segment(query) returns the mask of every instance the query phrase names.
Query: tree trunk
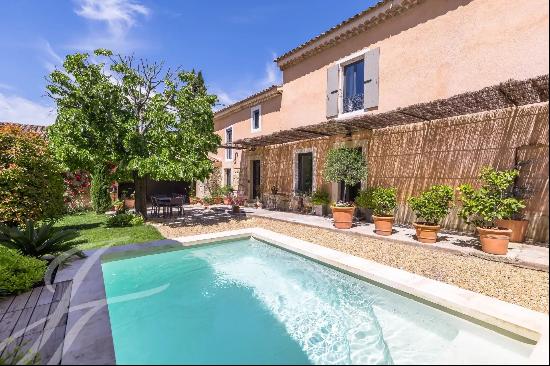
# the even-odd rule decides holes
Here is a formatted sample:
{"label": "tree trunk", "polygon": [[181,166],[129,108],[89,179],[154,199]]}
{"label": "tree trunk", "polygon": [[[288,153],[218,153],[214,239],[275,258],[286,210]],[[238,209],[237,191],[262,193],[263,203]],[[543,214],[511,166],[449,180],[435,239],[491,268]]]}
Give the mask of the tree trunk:
{"label": "tree trunk", "polygon": [[135,207],[136,213],[140,214],[145,218],[147,218],[147,212],[146,189],[146,177],[139,177],[137,172],[133,172],[134,183],[135,187]]}

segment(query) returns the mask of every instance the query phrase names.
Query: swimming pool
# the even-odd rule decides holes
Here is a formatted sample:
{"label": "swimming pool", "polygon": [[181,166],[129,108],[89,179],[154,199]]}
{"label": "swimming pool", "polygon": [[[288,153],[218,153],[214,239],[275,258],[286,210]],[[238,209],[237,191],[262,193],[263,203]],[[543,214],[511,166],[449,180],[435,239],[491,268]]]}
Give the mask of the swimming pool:
{"label": "swimming pool", "polygon": [[533,344],[507,336],[411,298],[304,257],[251,237],[246,237],[224,242],[139,255],[106,259],[102,266],[113,340],[117,363],[130,364],[194,363],[199,364],[297,364],[354,363],[358,364],[467,363],[526,363],[534,349]]}

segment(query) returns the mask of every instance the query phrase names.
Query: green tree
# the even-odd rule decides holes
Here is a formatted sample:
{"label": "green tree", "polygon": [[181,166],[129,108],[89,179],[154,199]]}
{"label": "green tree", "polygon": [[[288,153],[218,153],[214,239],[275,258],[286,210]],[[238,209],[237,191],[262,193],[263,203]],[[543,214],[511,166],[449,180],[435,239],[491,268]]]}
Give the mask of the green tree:
{"label": "green tree", "polygon": [[104,213],[111,208],[112,204],[111,199],[109,192],[111,182],[109,173],[107,167],[101,166],[97,166],[92,173],[92,183],[90,189],[90,194],[93,208],[96,213]]}
{"label": "green tree", "polygon": [[353,148],[342,147],[332,149],[328,152],[324,168],[324,176],[326,180],[334,182],[344,181],[344,197],[346,197],[346,191],[348,186],[352,186],[360,182],[367,176],[367,170],[366,163],[360,151]]}
{"label": "green tree", "polygon": [[78,163],[80,167],[113,164],[117,165],[117,173],[124,171],[132,176],[135,186],[136,210],[146,217],[146,190],[145,183],[148,177],[158,180],[182,180],[189,181],[206,179],[212,170],[212,163],[208,158],[208,152],[215,152],[220,143],[220,137],[214,133],[212,108],[217,100],[217,96],[208,94],[203,79],[194,72],[165,69],[163,63],[150,63],[145,60],[137,60],[131,56],[114,55],[109,50],[95,50],[96,59],[92,63],[87,54],[68,55],[63,65],[64,71],[55,71],[50,75],[48,89],[50,96],[56,100],[58,107],[58,118],[52,128],[53,142],[60,157],[72,164]]}
{"label": "green tree", "polygon": [[0,128],[0,222],[12,226],[25,223],[27,219],[41,220],[60,216],[64,210],[63,194],[64,188],[60,165],[54,159],[44,138],[33,132],[25,132],[17,125],[8,125]]}

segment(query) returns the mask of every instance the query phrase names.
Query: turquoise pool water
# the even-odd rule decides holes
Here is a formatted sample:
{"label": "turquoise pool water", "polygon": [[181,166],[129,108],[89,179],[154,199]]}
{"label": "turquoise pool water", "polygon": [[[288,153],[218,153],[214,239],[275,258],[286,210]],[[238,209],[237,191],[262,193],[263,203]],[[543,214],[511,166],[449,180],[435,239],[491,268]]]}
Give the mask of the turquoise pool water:
{"label": "turquoise pool water", "polygon": [[533,347],[462,319],[299,256],[254,239],[246,239],[109,261],[102,264],[117,364],[335,364],[518,363],[525,362]]}

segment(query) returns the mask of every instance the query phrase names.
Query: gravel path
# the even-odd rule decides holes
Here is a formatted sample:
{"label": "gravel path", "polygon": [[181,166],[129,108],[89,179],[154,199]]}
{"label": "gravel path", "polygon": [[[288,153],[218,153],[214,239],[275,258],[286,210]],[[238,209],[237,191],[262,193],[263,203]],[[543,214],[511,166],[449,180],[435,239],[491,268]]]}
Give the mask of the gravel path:
{"label": "gravel path", "polygon": [[188,217],[181,221],[173,223],[155,223],[161,234],[168,238],[252,227],[260,227],[321,245],[397,268],[451,284],[541,312],[549,313],[549,274],[545,272],[521,268],[503,263],[489,261],[474,257],[462,256],[440,251],[415,247],[408,245],[354,235],[338,233],[328,230],[261,218],[241,218],[233,216],[203,215],[199,217]]}

